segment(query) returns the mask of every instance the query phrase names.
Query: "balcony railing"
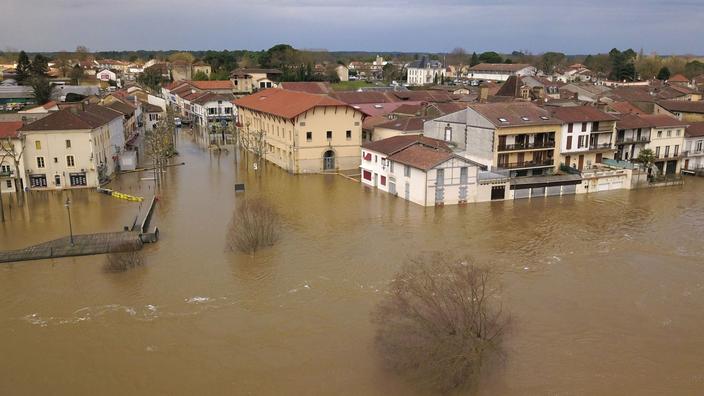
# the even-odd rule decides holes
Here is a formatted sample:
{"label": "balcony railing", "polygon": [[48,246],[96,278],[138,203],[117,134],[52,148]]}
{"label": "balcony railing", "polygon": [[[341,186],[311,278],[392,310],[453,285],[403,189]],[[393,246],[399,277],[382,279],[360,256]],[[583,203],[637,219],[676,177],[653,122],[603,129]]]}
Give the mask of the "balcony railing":
{"label": "balcony railing", "polygon": [[543,142],[522,143],[510,144],[499,144],[498,151],[508,151],[523,150],[540,149],[555,148],[555,141],[545,141]]}
{"label": "balcony railing", "polygon": [[613,129],[609,128],[610,129],[604,129],[592,130],[591,133],[599,134],[602,133],[610,133],[614,132]]}
{"label": "balcony railing", "polygon": [[605,143],[601,144],[590,144],[589,146],[589,150],[597,150],[610,149],[612,148],[611,143]]}
{"label": "balcony railing", "polygon": [[497,168],[502,169],[513,169],[528,168],[537,167],[554,166],[554,159],[547,159],[543,160],[535,161],[535,160],[519,162],[509,163],[498,163]]}
{"label": "balcony railing", "polygon": [[617,138],[616,140],[616,144],[625,144],[642,143],[646,143],[650,142],[650,137],[648,136],[640,136],[642,137],[630,138]]}
{"label": "balcony railing", "polygon": [[690,150],[688,151],[684,151],[682,152],[682,156],[686,156],[684,157],[691,156],[704,155],[704,150]]}
{"label": "balcony railing", "polygon": [[0,170],[0,177],[10,177],[14,175],[14,171],[10,170],[6,171],[4,170]]}

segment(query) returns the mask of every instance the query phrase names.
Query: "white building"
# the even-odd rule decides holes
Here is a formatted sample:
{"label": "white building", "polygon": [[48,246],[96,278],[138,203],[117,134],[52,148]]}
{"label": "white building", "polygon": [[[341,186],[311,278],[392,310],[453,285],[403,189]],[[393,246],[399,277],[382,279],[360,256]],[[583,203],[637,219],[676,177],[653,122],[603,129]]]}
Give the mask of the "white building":
{"label": "white building", "polygon": [[440,61],[429,60],[426,56],[421,59],[410,63],[407,69],[407,84],[418,86],[437,83],[446,75],[446,69]]}
{"label": "white building", "polygon": [[235,97],[231,95],[225,95],[213,93],[208,93],[192,101],[193,122],[202,127],[208,127],[213,123],[220,123],[224,121],[228,123],[232,122],[235,118],[235,107],[232,101]]}
{"label": "white building", "polygon": [[702,173],[704,172],[704,122],[696,122],[698,123],[693,123],[686,129],[685,136],[685,150],[683,154],[685,155],[684,162],[682,166],[683,171],[687,172]]}
{"label": "white building", "polygon": [[517,76],[521,77],[526,76],[535,76],[537,72],[536,68],[527,64],[506,64],[500,63],[498,64],[482,63],[480,64],[470,67],[468,77],[477,80],[500,81],[505,81],[512,76]]}
{"label": "white building", "polygon": [[118,159],[118,154],[121,147],[116,147],[115,142],[125,140],[122,136],[122,114],[94,104],[94,108],[85,110],[73,109],[60,110],[19,129],[24,142],[23,160],[26,171],[22,176],[26,187],[39,190],[90,187],[98,187],[101,181],[107,179],[114,173]]}
{"label": "white building", "polygon": [[365,144],[362,148],[361,171],[363,184],[401,197],[407,200],[423,206],[458,204],[470,202],[487,201],[491,199],[491,185],[479,183],[480,165],[454,154],[443,141],[419,136],[406,135],[393,137]]}
{"label": "white building", "polygon": [[96,79],[100,81],[106,81],[104,82],[111,81],[117,81],[117,74],[107,69],[103,69],[96,74]]}

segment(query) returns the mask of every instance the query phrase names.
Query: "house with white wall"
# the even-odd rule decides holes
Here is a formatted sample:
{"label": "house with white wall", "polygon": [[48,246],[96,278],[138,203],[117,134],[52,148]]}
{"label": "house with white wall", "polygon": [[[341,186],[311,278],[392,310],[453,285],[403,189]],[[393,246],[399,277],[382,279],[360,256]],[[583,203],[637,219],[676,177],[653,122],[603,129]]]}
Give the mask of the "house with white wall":
{"label": "house with white wall", "polygon": [[193,120],[195,124],[205,128],[209,127],[213,124],[230,123],[235,120],[235,107],[232,101],[235,96],[213,93],[210,92],[192,101],[192,108]]}
{"label": "house with white wall", "polygon": [[615,138],[617,117],[602,111],[592,106],[569,106],[563,107],[557,106],[551,108],[551,112],[554,117],[563,121],[561,130],[560,149],[561,164],[582,171],[589,168],[594,164],[601,163],[603,159],[613,159],[616,150],[613,144]]}
{"label": "house with white wall", "polygon": [[0,193],[8,193],[17,191],[23,189],[22,180],[22,176],[24,173],[24,168],[22,160],[23,150],[23,141],[19,133],[19,129],[23,126],[23,122],[19,121],[0,121]]}
{"label": "house with white wall", "polygon": [[685,135],[684,162],[682,166],[683,172],[689,173],[704,174],[704,122],[695,122],[697,123],[692,123],[686,128]]}
{"label": "house with white wall", "polygon": [[420,86],[429,84],[438,83],[446,74],[446,70],[442,62],[428,59],[428,57],[424,57],[421,59],[410,63],[407,68],[407,84],[415,86]]}
{"label": "house with white wall", "polygon": [[482,194],[479,190],[491,190],[491,185],[479,184],[481,165],[455,154],[443,141],[414,135],[402,135],[367,143],[362,148],[362,155],[360,168],[362,183],[400,197],[423,206],[458,204],[490,199],[491,194]]}
{"label": "house with white wall", "polygon": [[480,63],[480,64],[470,67],[468,77],[471,79],[493,81],[505,81],[512,76],[517,76],[521,77],[526,76],[535,76],[537,72],[536,68],[527,64],[506,64],[500,63],[496,64],[488,63]]}

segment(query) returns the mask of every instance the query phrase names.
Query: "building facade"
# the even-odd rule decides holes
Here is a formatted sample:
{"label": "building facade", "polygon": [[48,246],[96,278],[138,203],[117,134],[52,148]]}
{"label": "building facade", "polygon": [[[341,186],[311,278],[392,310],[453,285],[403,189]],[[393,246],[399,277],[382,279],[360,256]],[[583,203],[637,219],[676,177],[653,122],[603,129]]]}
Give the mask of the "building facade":
{"label": "building facade", "polygon": [[615,149],[614,142],[616,131],[616,117],[591,106],[574,106],[572,107],[556,107],[550,110],[553,116],[563,121],[561,129],[560,158],[561,164],[581,171],[591,168],[593,164],[602,163],[603,158],[614,159]]}
{"label": "building facade", "polygon": [[237,125],[248,149],[262,154],[265,159],[292,173],[311,173],[341,170],[358,169],[360,160],[361,132],[364,114],[351,106],[330,97],[280,89],[268,89],[233,101],[237,109]]}

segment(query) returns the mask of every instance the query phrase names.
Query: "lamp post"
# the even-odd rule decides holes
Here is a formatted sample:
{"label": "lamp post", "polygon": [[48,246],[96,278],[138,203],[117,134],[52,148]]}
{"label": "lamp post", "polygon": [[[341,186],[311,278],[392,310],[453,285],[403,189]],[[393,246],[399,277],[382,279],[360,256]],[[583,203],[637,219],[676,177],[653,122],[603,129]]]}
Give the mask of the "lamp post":
{"label": "lamp post", "polygon": [[70,239],[71,246],[73,246],[74,242],[72,230],[72,225],[71,218],[70,205],[71,203],[70,198],[67,197],[67,199],[65,203],[65,206],[67,209],[69,223]]}

